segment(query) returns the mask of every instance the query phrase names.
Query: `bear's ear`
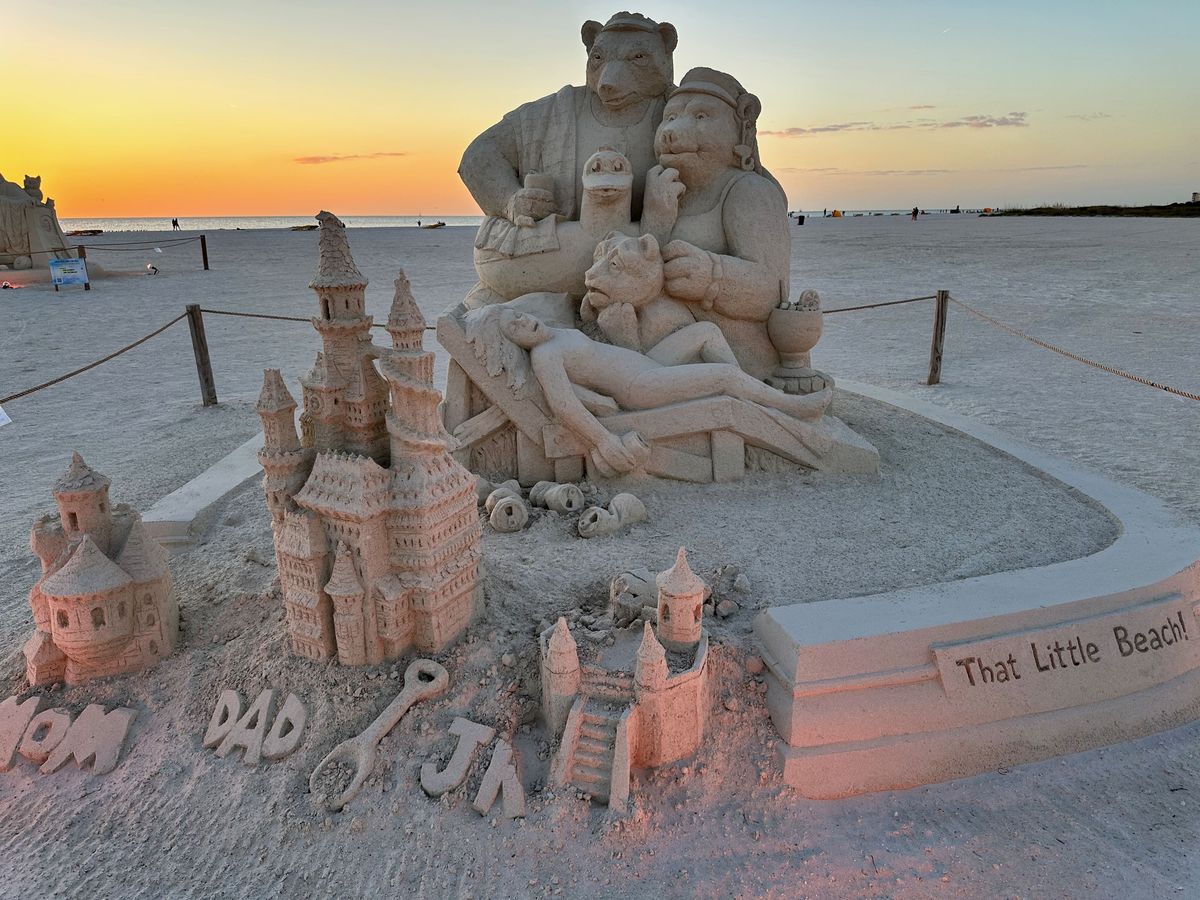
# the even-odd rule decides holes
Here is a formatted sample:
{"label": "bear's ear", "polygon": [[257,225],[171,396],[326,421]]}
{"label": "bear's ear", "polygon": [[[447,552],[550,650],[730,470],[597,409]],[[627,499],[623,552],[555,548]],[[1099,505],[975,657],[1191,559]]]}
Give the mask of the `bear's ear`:
{"label": "bear's ear", "polygon": [[639,246],[643,256],[647,259],[652,260],[660,257],[660,250],[658,242],[654,235],[649,233],[642,236],[639,241]]}
{"label": "bear's ear", "polygon": [[658,32],[662,40],[667,53],[669,54],[673,52],[677,45],[678,39],[676,27],[669,23],[661,23],[658,27]]}
{"label": "bear's ear", "polygon": [[607,233],[602,240],[605,243],[625,237],[624,233],[619,230],[614,229]]}
{"label": "bear's ear", "polygon": [[744,125],[754,126],[761,112],[761,103],[758,97],[748,92],[747,92],[738,97],[737,114]]}
{"label": "bear's ear", "polygon": [[601,31],[603,27],[599,22],[592,20],[588,20],[583,25],[581,31],[582,42],[590,52],[596,38]]}

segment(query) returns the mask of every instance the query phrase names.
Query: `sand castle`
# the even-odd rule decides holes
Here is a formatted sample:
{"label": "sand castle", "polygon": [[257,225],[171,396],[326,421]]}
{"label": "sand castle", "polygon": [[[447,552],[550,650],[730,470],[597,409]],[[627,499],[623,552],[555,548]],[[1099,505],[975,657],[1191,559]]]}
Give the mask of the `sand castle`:
{"label": "sand castle", "polygon": [[50,684],[61,681],[74,685],[91,679],[141,669],[169,655],[176,644],[179,614],[165,552],[147,534],[138,513],[124,503],[114,507],[109,500],[110,479],[90,468],[76,452],[68,468],[52,488],[59,513],[42,517],[33,527],[30,545],[42,564],[42,575],[28,596],[37,629],[23,648],[30,685]]}
{"label": "sand castle", "polygon": [[683,547],[671,569],[657,575],[657,630],[647,621],[630,671],[627,647],[617,644],[593,663],[581,664],[578,648],[564,617],[540,636],[543,717],[548,731],[561,739],[550,777],[556,785],[570,784],[618,812],[624,812],[628,803],[630,768],[660,766],[695,754],[703,739],[709,708],[708,639],[701,620],[706,586],[690,569]]}
{"label": "sand castle", "polygon": [[258,459],[266,472],[264,487],[272,518],[278,566],[294,654],[316,660],[336,658],[344,665],[376,664],[410,651],[437,652],[460,636],[477,608],[480,526],[476,512],[475,478],[452,458],[438,412],[441,395],[432,385],[434,355],[423,347],[425,323],[402,271],[395,281],[395,294],[386,326],[393,344],[389,350],[375,346],[368,335],[372,324],[364,309],[367,280],[353,262],[343,224],[329,212],[320,213],[320,264],[311,286],[318,296],[320,315],[312,321],[324,344],[311,371],[302,380],[304,404],[299,435],[294,421],[295,402],[277,370],[267,370],[256,409],[263,423],[264,445]]}

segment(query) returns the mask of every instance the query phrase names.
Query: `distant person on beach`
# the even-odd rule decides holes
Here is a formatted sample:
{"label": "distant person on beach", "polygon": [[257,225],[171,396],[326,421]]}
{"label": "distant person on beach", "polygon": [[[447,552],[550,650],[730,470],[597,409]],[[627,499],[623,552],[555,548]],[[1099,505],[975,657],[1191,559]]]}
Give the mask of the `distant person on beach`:
{"label": "distant person on beach", "polygon": [[418,218],[416,223],[418,227],[421,227],[421,220],[422,219]]}
{"label": "distant person on beach", "polygon": [[172,230],[175,231],[181,230],[180,227],[179,220],[176,218],[172,218]]}
{"label": "distant person on beach", "polygon": [[911,212],[911,220],[915,222],[918,217],[919,211],[918,207],[914,207]]}
{"label": "distant person on beach", "polygon": [[826,207],[823,211],[823,218],[828,216],[828,210]]}

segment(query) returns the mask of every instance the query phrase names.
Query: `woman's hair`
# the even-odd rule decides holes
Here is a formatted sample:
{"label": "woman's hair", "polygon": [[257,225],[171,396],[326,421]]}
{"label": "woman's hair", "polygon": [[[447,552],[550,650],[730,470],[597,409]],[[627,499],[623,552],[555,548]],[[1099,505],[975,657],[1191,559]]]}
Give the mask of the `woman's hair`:
{"label": "woman's hair", "polygon": [[508,385],[517,399],[526,399],[532,392],[532,387],[536,382],[530,378],[531,366],[528,352],[509,339],[501,329],[502,314],[508,309],[504,304],[494,304],[467,312],[464,318],[466,338],[472,345],[476,356],[491,377],[507,374]]}

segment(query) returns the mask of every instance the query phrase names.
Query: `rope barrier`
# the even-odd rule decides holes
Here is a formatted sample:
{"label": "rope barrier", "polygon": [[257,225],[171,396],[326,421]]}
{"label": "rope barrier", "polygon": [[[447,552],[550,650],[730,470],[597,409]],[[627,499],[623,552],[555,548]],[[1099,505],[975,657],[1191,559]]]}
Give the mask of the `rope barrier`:
{"label": "rope barrier", "polygon": [[171,239],[159,241],[138,241],[109,244],[94,244],[85,241],[81,244],[51,248],[39,252],[53,252],[77,250],[82,246],[86,251],[101,250],[108,252],[143,252],[157,247],[178,245],[189,242],[195,242],[201,240],[201,235],[187,238]]}
{"label": "rope barrier", "polygon": [[827,310],[822,310],[822,314],[830,314],[849,311],[854,311],[905,304],[927,300],[936,299],[936,295],[928,295],[921,297],[854,306],[838,308]]}
{"label": "rope barrier", "polygon": [[[210,314],[263,319],[307,323],[312,324],[313,318],[273,315],[207,308],[202,307],[201,312]],[[371,322],[371,328],[387,328],[385,323]],[[427,325],[424,330],[431,331],[436,330],[436,327]]]}
{"label": "rope barrier", "polygon": [[0,398],[0,405],[29,395],[48,387],[52,386],[98,366],[125,353],[156,336],[186,317],[186,312],[176,317],[154,331],[126,346],[100,359],[51,380],[17,393]]}
{"label": "rope barrier", "polygon": [[992,317],[951,296],[948,298],[951,302],[992,325],[1010,334],[1070,359],[1111,374],[1191,400],[1200,401],[1200,395],[1169,386],[1084,357],[1027,334]]}

